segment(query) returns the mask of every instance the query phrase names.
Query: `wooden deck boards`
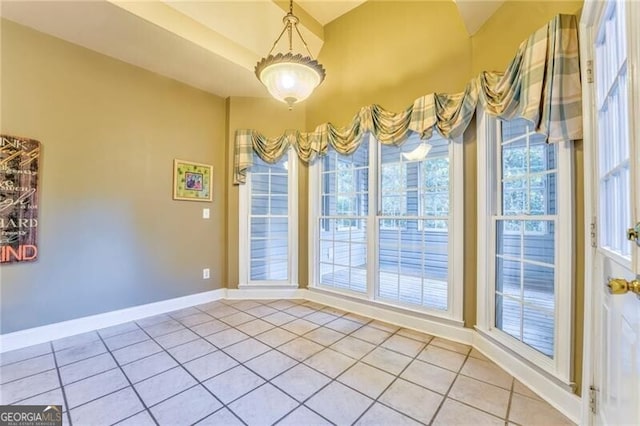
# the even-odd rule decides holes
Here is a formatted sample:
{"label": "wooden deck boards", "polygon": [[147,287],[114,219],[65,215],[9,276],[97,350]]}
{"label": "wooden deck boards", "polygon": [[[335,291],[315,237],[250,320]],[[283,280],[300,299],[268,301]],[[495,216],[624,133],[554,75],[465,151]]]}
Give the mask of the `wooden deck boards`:
{"label": "wooden deck boards", "polygon": [[[502,330],[547,355],[552,357],[554,341],[554,298],[551,289],[545,291],[542,287],[538,287],[527,293],[527,300],[533,300],[541,309],[531,307],[510,301],[503,303],[502,316],[498,316],[498,321]],[[410,305],[439,310],[447,310],[447,301],[448,285],[446,281],[427,279],[423,279],[416,273],[412,274],[392,272],[388,266],[380,272],[377,298],[403,305]],[[367,279],[365,269],[351,268],[351,275],[349,269],[346,268],[329,273],[325,273],[321,278],[321,283],[334,288],[366,293],[367,289]],[[508,294],[519,295],[519,287],[513,285],[502,288]],[[521,321],[524,312],[524,318],[523,325]]]}

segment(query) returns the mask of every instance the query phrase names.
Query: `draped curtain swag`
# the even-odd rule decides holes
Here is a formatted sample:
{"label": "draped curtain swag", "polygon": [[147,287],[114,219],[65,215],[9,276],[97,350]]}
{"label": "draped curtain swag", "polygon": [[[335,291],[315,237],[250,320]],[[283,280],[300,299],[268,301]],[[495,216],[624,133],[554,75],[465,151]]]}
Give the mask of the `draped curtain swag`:
{"label": "draped curtain swag", "polygon": [[519,46],[517,54],[504,72],[482,72],[468,83],[464,92],[453,94],[429,94],[416,99],[412,105],[398,113],[390,112],[377,105],[364,106],[347,126],[338,129],[330,123],[321,124],[312,132],[289,131],[277,138],[268,138],[253,130],[236,130],[234,159],[234,184],[245,184],[247,171],[253,164],[253,151],[263,160],[269,163],[277,162],[292,145],[303,162],[310,163],[317,155],[324,155],[330,146],[342,155],[349,155],[357,150],[366,132],[370,132],[383,144],[401,144],[413,132],[418,133],[422,139],[430,138],[434,128],[445,138],[451,139],[462,135],[469,124],[479,101],[487,114],[504,119],[521,117],[533,122],[537,132],[546,135],[548,142],[582,139],[582,118],[578,36],[576,16],[571,15],[558,15],[544,27],[538,30]]}

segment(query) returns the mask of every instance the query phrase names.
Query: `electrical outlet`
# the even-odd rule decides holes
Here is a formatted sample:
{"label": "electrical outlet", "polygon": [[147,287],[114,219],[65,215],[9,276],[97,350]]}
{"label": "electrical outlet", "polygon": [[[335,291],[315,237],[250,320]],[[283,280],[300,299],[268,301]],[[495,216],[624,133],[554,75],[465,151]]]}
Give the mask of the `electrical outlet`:
{"label": "electrical outlet", "polygon": [[208,208],[203,208],[202,217],[204,219],[209,219],[210,217],[210,209]]}
{"label": "electrical outlet", "polygon": [[209,279],[210,277],[210,269],[208,268],[204,268],[202,271],[203,280],[204,279]]}

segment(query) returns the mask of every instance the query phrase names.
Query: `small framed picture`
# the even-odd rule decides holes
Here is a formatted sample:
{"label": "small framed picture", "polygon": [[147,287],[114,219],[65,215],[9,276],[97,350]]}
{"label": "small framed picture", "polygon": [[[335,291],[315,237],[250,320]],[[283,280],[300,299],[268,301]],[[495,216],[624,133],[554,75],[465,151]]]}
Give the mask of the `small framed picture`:
{"label": "small framed picture", "polygon": [[209,202],[212,201],[212,171],[213,167],[211,165],[176,159],[174,161],[174,176],[173,199],[178,200],[201,201]]}

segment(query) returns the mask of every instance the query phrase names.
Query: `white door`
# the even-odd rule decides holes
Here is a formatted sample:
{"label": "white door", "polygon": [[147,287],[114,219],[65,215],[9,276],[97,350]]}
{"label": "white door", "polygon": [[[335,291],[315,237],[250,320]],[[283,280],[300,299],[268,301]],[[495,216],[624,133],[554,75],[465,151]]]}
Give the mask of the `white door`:
{"label": "white door", "polygon": [[587,355],[591,372],[585,375],[594,389],[590,395],[585,395],[585,400],[595,396],[589,420],[592,424],[615,425],[640,425],[640,280],[638,237],[628,231],[640,220],[638,191],[640,108],[639,100],[640,78],[638,74],[640,6],[636,1],[609,0],[586,2],[582,18],[583,41],[590,64],[583,60],[583,65],[591,69],[591,81],[585,82],[585,101],[590,112],[584,123],[590,123],[591,137],[585,140],[585,149],[593,149],[587,157],[593,160],[584,164],[591,181],[585,184],[591,188],[591,211],[596,232],[595,247],[587,259],[591,258],[592,270],[586,273],[591,276],[591,303],[592,326],[590,331],[591,353]]}

